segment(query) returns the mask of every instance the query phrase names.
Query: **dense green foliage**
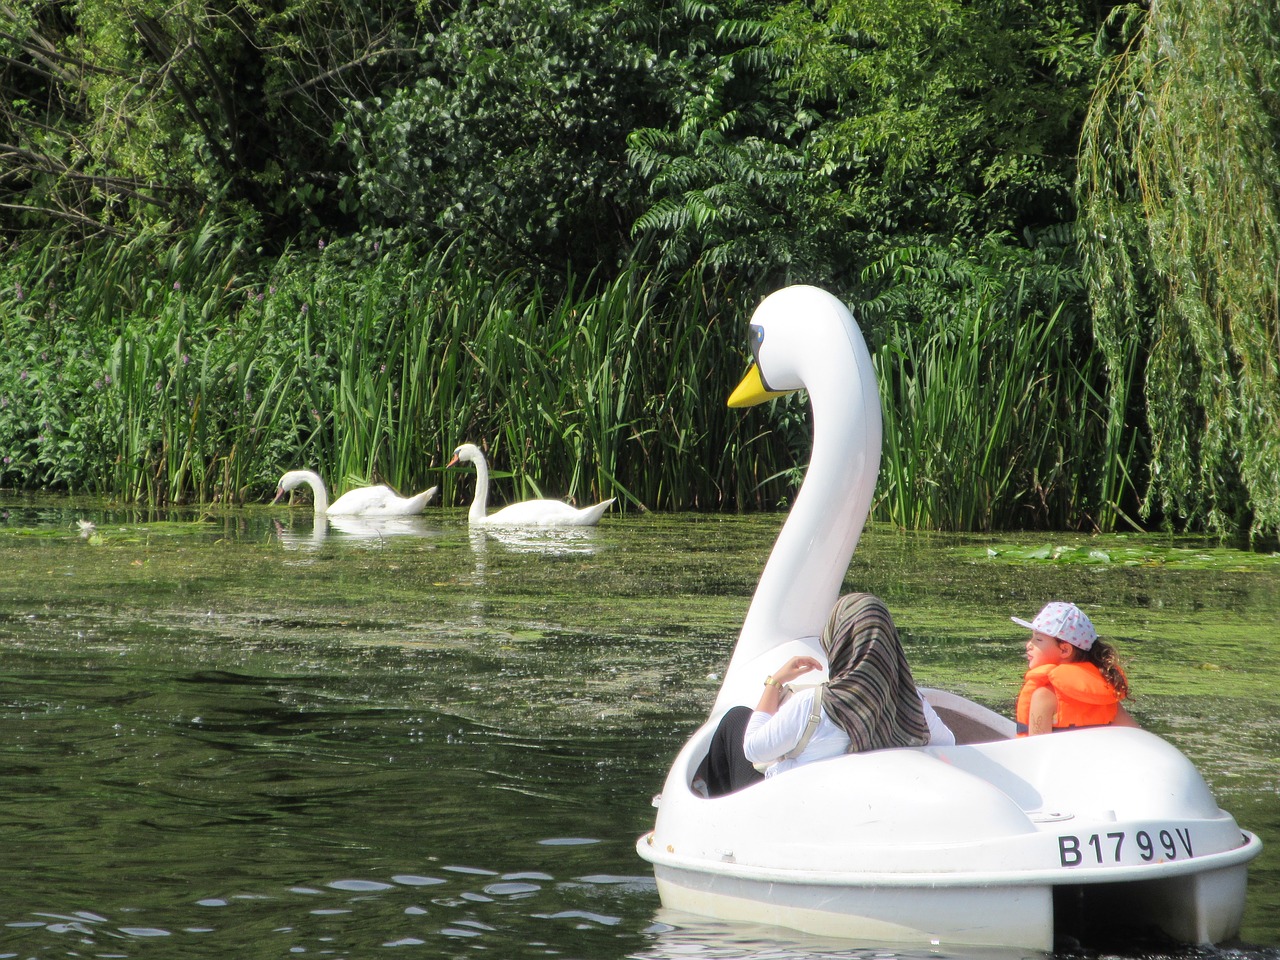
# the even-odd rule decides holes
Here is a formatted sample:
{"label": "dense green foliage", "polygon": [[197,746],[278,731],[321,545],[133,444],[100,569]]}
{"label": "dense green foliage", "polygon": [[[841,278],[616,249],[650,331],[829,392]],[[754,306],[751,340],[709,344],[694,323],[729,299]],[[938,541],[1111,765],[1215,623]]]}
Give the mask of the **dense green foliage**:
{"label": "dense green foliage", "polygon": [[[745,369],[745,305],[715,281],[690,274],[674,288],[657,275],[633,269],[588,293],[529,291],[512,276],[492,278],[456,248],[370,248],[356,241],[283,254],[261,273],[241,272],[256,260],[210,231],[174,242],[156,235],[91,244],[73,265],[50,262],[48,255],[15,257],[1,269],[0,484],[60,488],[153,502],[264,500],[285,468],[311,466],[337,490],[380,479],[408,492],[443,480],[439,470],[457,442],[484,443],[495,466],[515,476],[499,483],[499,498],[567,495],[582,501],[617,494],[624,509],[774,508],[790,498],[809,450],[808,407],[802,396],[743,413],[723,402]],[[961,289],[961,303],[932,334],[909,322],[875,350],[888,417],[878,515],[903,525],[985,528],[1003,525],[1072,526],[1107,521],[1094,477],[1096,429],[1067,429],[1088,399],[1089,353],[1073,340],[1053,292],[1008,285],[1027,268],[1011,260],[993,272],[975,258],[961,284],[930,266],[928,250],[896,264],[902,290],[933,290],[937,304]],[[913,303],[865,303],[861,315],[909,316],[930,306],[927,298]],[[445,503],[466,502],[473,489],[470,473],[443,477]],[[980,399],[987,380],[1007,384],[1008,402],[993,410]],[[50,281],[65,269],[73,275],[66,289]],[[1049,262],[1063,253],[1048,247],[1036,256]]]}
{"label": "dense green foliage", "polygon": [[860,287],[862,270],[895,249],[925,243],[990,248],[992,238],[1018,246],[1023,233],[1070,221],[1074,143],[1098,61],[1091,45],[1094,27],[1080,2],[984,2],[964,4],[918,0],[835,0],[822,4],[791,2],[731,11],[738,19],[718,22],[713,49],[675,104],[675,121],[663,127],[637,130],[631,137],[631,159],[652,183],[653,203],[636,225],[662,237],[666,262],[681,264],[693,257],[766,276],[772,284],[803,281],[844,288]]}
{"label": "dense green foliage", "polygon": [[[313,464],[335,484],[380,476],[408,489],[458,440],[480,440],[523,490],[619,495],[654,509],[785,504],[808,447],[807,413],[797,399],[765,415],[729,416],[718,402],[740,367],[742,321],[761,294],[786,282],[815,282],[855,307],[878,357],[889,436],[879,510],[902,525],[965,528],[1030,525],[1105,529],[1132,523],[1266,534],[1280,528],[1275,288],[1277,124],[1275,15],[1262,5],[1098,4],[1084,0],[486,0],[368,5],[358,0],[181,0],[176,4],[0,0],[0,322],[0,482],[159,500],[255,497],[286,466]],[[1175,71],[1161,52],[1185,29],[1189,69]],[[1207,102],[1229,104],[1230,132],[1215,140]],[[1159,122],[1147,123],[1131,105],[1158,89]],[[1087,223],[1079,233],[1073,189],[1080,175]]]}
{"label": "dense green foliage", "polygon": [[371,235],[451,240],[462,236],[495,274],[517,268],[536,278],[553,280],[575,270],[585,276],[600,267],[612,273],[626,267],[632,245],[630,229],[643,187],[624,164],[623,145],[630,129],[655,120],[664,72],[653,67],[644,21],[634,23],[626,6],[585,6],[558,0],[497,0],[460,9],[433,41],[409,81],[384,97],[351,102],[339,137],[354,157],[355,171],[344,180],[351,209]]}
{"label": "dense green foliage", "polygon": [[1097,333],[1112,374],[1111,411],[1118,430],[1141,390],[1151,437],[1150,486],[1146,506],[1177,516],[1201,518],[1209,528],[1223,533],[1250,526],[1255,534],[1280,527],[1280,198],[1280,8],[1265,0],[1165,0],[1153,6],[1130,50],[1117,61],[1099,92],[1086,133],[1081,174],[1084,191],[1083,213]]}
{"label": "dense green foliage", "polygon": [[285,4],[183,0],[175,4],[86,2],[73,7],[41,0],[0,3],[0,182],[6,214],[0,225],[45,236],[61,224],[78,235],[105,232],[129,235],[163,221],[190,230],[208,212],[240,222],[243,235],[279,242],[305,229],[340,227],[347,222],[336,193],[339,176],[349,166],[342,151],[330,148],[333,127],[345,113],[344,102],[394,84],[407,56],[416,52],[416,36],[431,26],[407,6],[371,7],[357,0],[299,0]]}
{"label": "dense green foliage", "polygon": [[742,368],[737,353],[724,358],[722,337],[705,335],[718,325],[717,308],[702,289],[684,290],[659,313],[652,278],[630,271],[594,295],[529,296],[515,281],[475,272],[450,249],[425,253],[410,246],[365,257],[356,246],[331,245],[317,258],[287,252],[259,277],[238,273],[248,258],[236,247],[225,257],[211,233],[170,245],[153,237],[95,246],[76,266],[83,279],[64,292],[49,285],[50,263],[34,259],[6,302],[0,365],[0,482],[79,490],[152,502],[239,501],[269,494],[284,468],[313,467],[336,488],[380,479],[408,491],[441,481],[440,469],[454,446],[466,439],[484,443],[495,466],[514,472],[516,496],[542,495],[597,499],[605,492],[675,510],[756,499],[732,460],[704,459],[698,454],[711,436],[738,435],[740,418],[700,392],[725,397]]}
{"label": "dense green foliage", "polygon": [[[1134,451],[1107,450],[1104,420],[1093,397],[1104,381],[1099,358],[1079,321],[1079,273],[1070,267],[1071,249],[1047,235],[1035,249],[1021,254],[993,241],[990,249],[968,254],[925,247],[890,258],[874,271],[893,273],[887,295],[864,306],[864,316],[886,315],[896,324],[876,358],[888,418],[881,490],[890,516],[904,526],[952,529],[1070,528],[1112,529],[1134,509],[1135,492],[1126,475],[1135,465]],[[912,321],[919,317],[935,317],[933,325]]]}
{"label": "dense green foliage", "polygon": [[72,11],[46,0],[14,0],[0,7],[0,83],[13,94],[0,107],[1,186],[9,205],[0,226],[45,234],[59,220],[83,232],[130,232],[163,221],[191,228],[206,217],[233,223],[248,245],[277,251],[305,236],[330,238],[358,229],[368,237],[465,242],[495,274],[518,269],[537,282],[626,269],[638,245],[678,272],[694,264],[753,271],[756,290],[799,278],[851,290],[864,267],[895,247],[925,242],[979,244],[1070,220],[1074,141],[1096,68],[1089,5],[1076,0],[836,2],[819,7],[762,0],[491,1],[447,7],[369,6],[348,0],[290,0],[275,7],[221,0],[182,0],[177,6],[89,3]]}

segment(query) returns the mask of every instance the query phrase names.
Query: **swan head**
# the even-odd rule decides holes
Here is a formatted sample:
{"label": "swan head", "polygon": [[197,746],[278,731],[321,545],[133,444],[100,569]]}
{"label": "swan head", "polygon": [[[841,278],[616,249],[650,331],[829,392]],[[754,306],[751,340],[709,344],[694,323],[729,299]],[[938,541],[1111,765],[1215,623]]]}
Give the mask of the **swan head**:
{"label": "swan head", "polygon": [[294,470],[283,474],[279,480],[275,497],[272,502],[274,503],[301,484],[309,481],[310,475],[308,471]]}
{"label": "swan head", "polygon": [[847,309],[836,297],[816,287],[798,285],[779,290],[763,300],[752,315],[749,326],[749,342],[753,361],[745,376],[728,400],[729,407],[746,407],[764,402],[812,385],[815,368],[824,364],[832,345],[831,334],[836,329],[844,330]]}
{"label": "swan head", "polygon": [[479,447],[471,443],[465,443],[458,446],[455,450],[452,458],[446,466],[450,467],[460,462],[484,462],[484,457]]}

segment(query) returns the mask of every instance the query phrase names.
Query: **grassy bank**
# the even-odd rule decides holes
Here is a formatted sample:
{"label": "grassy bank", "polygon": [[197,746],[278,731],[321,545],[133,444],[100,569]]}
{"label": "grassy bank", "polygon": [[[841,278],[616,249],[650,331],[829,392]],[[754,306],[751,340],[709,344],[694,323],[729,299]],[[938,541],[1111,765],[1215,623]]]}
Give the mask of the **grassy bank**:
{"label": "grassy bank", "polygon": [[[321,472],[333,492],[376,479],[408,492],[443,482],[445,503],[463,502],[473,489],[469,475],[439,472],[455,445],[467,439],[484,444],[494,467],[513,476],[499,480],[496,497],[567,496],[582,502],[617,495],[625,509],[770,509],[787,503],[809,448],[807,409],[801,397],[742,414],[723,405],[745,365],[745,322],[757,296],[689,278],[677,283],[637,269],[608,282],[554,294],[486,273],[456,250],[380,249],[349,243],[294,252],[266,264],[208,231],[176,241],[153,238],[91,248],[73,262],[18,248],[0,267],[0,485],[86,492],[129,502],[241,502],[269,497],[282,470],[306,466]],[[880,518],[914,528],[982,529],[1005,526],[1114,524],[1102,478],[1111,475],[1090,350],[1073,338],[1061,312],[1010,308],[1008,296],[975,296],[943,323],[886,318],[871,332],[886,410],[886,443],[877,510]]]}

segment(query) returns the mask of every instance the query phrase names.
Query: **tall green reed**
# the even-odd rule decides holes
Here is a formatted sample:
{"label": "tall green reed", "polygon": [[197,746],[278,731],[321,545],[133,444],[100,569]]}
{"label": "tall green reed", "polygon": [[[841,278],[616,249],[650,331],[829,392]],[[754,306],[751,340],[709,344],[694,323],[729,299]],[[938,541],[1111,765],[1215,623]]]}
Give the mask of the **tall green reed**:
{"label": "tall green reed", "polygon": [[453,367],[450,380],[460,372],[469,374],[464,404],[451,425],[457,441],[471,440],[485,446],[494,464],[514,474],[514,496],[564,496],[583,502],[617,494],[636,502],[620,470],[635,399],[636,339],[646,328],[644,280],[628,273],[592,296],[580,295],[574,286],[552,299],[538,288],[531,297],[513,279],[481,296],[455,354],[465,359],[463,372]]}
{"label": "tall green reed", "polygon": [[225,456],[226,431],[208,429],[207,415],[229,416],[234,405],[224,397],[190,392],[191,377],[180,360],[187,342],[210,345],[197,369],[201,378],[243,378],[254,353],[228,359],[210,334],[229,314],[239,250],[222,242],[213,227],[171,240],[158,231],[126,241],[89,246],[77,258],[68,258],[48,247],[19,259],[17,285],[24,287],[19,309],[7,313],[3,331],[9,359],[6,379],[18,385],[4,394],[11,416],[0,428],[10,462],[23,462],[28,484],[87,490],[124,499],[160,502],[205,497],[213,491],[208,479]]}
{"label": "tall green reed", "polygon": [[[324,476],[335,496],[352,485],[381,480],[407,493],[441,482],[446,506],[469,502],[474,483],[469,473],[440,471],[455,445],[468,439],[484,446],[495,469],[495,502],[540,495],[585,502],[617,495],[620,509],[772,509],[786,505],[802,478],[810,443],[808,403],[798,396],[747,412],[727,410],[725,399],[748,362],[745,332],[756,294],[707,275],[669,278],[634,267],[608,279],[588,277],[554,293],[528,285],[523,277],[491,275],[454,247],[377,249],[350,240],[309,251],[293,250],[265,265],[209,229],[177,240],[159,235],[93,247],[72,262],[38,249],[0,266],[5,355],[0,368],[0,482],[86,491],[123,499],[161,502],[266,500],[283,470],[309,466]],[[995,279],[1009,272],[998,263],[985,271],[968,264],[972,282],[960,292],[935,281],[933,299],[861,306],[882,345],[875,352],[886,409],[886,445],[877,514],[905,526],[987,529],[993,526],[1106,523],[1098,492],[1096,372],[1091,350],[1045,283],[1026,289]],[[904,259],[897,280],[917,292],[929,261]]]}
{"label": "tall green reed", "polygon": [[1077,506],[1075,493],[1059,489],[1073,474],[1071,461],[1079,456],[1069,438],[1048,426],[1060,412],[1062,380],[1075,380],[1075,370],[1044,370],[1037,360],[1064,333],[1061,309],[1039,324],[1005,324],[1002,313],[989,308],[974,310],[957,329],[921,333],[894,326],[894,345],[878,354],[878,371],[889,409],[898,414],[886,421],[880,507],[893,522],[908,528],[927,527],[954,530],[985,530],[1011,525],[1034,526],[1037,512],[1042,523],[1058,498],[1067,498],[1067,513]]}
{"label": "tall green reed", "polygon": [[897,289],[916,289],[918,298],[907,311],[900,302],[875,358],[886,416],[884,451],[876,514],[906,528],[981,530],[1034,527],[1111,529],[1125,496],[1132,498],[1132,460],[1105,468],[1107,411],[1097,388],[1105,379],[1099,355],[1073,313],[1080,297],[1075,283],[1035,256],[1002,263],[989,254],[980,260],[959,251],[907,251],[893,266]]}

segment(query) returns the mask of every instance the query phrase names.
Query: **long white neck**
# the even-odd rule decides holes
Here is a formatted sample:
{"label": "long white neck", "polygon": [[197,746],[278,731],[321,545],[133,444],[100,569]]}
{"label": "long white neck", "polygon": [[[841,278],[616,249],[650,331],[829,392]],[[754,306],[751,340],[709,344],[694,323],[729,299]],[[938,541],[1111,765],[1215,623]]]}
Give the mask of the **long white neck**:
{"label": "long white neck", "polygon": [[487,502],[489,483],[489,475],[486,461],[482,455],[478,455],[473,461],[476,473],[476,485],[474,497],[468,515],[469,523],[482,523],[487,517]]}
{"label": "long white neck", "polygon": [[786,657],[803,652],[823,658],[819,637],[838,596],[869,511],[880,462],[882,431],[880,402],[870,355],[857,327],[850,329],[850,351],[832,349],[818,370],[806,374],[814,428],[813,451],[805,479],[762,573],[716,703],[716,711],[738,703],[754,704],[763,678],[778,668]]}
{"label": "long white neck", "polygon": [[315,514],[319,516],[325,515],[329,505],[327,490],[323,481],[317,473],[308,470],[298,471],[301,476],[303,482],[307,483],[312,490]]}

